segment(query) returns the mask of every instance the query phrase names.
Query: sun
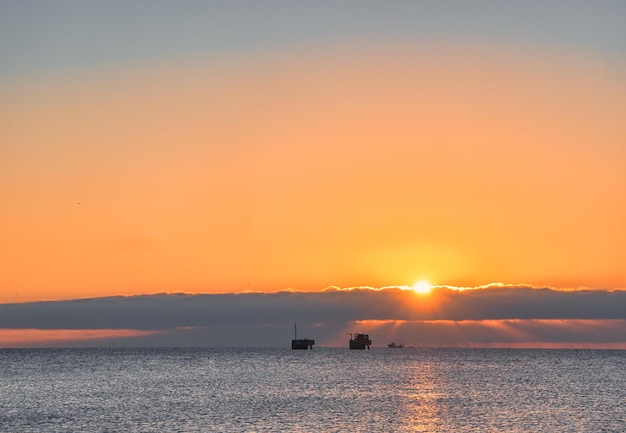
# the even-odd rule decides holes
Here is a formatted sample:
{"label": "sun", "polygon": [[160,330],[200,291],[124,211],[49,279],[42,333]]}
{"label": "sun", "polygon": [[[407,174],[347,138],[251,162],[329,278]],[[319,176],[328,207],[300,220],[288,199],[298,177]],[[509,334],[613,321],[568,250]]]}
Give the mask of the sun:
{"label": "sun", "polygon": [[432,286],[429,282],[424,280],[420,280],[413,284],[412,289],[415,293],[422,294],[428,294],[432,290]]}

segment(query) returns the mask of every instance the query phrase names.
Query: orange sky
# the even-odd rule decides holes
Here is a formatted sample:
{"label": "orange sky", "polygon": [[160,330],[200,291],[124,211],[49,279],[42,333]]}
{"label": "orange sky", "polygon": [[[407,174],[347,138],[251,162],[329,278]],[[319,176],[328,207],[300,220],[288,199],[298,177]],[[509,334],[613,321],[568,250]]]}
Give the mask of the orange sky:
{"label": "orange sky", "polygon": [[626,288],[626,118],[626,78],[624,64],[546,51],[516,50],[472,44],[463,46],[341,48],[227,58],[218,62],[172,63],[70,75],[0,87],[0,130],[2,134],[0,240],[0,303],[168,291],[207,292],[296,289],[318,290],[331,285],[409,285],[421,278],[440,284],[470,286],[499,281],[561,287]]}

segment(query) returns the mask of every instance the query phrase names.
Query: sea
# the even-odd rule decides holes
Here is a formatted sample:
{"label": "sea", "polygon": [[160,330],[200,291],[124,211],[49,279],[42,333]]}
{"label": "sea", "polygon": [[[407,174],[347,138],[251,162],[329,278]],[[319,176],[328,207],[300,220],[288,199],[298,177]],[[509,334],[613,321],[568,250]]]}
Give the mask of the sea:
{"label": "sea", "polygon": [[587,350],[374,348],[362,351],[343,348],[315,348],[311,350],[294,351],[289,348],[114,348],[0,349],[0,432],[400,432],[626,432],[626,350]]}

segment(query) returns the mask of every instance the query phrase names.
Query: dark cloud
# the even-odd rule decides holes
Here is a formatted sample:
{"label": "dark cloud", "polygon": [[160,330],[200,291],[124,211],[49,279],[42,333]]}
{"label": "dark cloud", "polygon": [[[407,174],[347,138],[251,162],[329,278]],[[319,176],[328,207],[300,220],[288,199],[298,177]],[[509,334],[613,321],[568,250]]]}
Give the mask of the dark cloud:
{"label": "dark cloud", "polygon": [[[379,339],[394,339],[421,345],[461,345],[511,343],[529,341],[587,342],[612,343],[626,342],[626,291],[596,291],[592,290],[564,291],[526,287],[506,287],[497,286],[463,291],[442,287],[425,296],[397,288],[374,289],[330,290],[322,292],[296,292],[192,295],[184,294],[163,294],[0,305],[0,329],[120,329],[159,330],[159,333],[114,341],[129,345],[157,345],[283,346],[293,336],[293,322],[298,322],[301,336],[316,338],[319,344],[339,345],[347,338],[345,333],[366,331],[379,334]],[[112,340],[101,340],[99,344],[110,344]]]}

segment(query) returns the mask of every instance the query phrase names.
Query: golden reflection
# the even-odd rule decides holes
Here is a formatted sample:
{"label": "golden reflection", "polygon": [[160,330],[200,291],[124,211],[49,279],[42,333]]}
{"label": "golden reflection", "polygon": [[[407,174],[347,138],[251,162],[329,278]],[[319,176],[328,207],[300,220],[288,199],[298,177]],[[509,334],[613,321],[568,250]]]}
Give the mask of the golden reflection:
{"label": "golden reflection", "polygon": [[444,396],[440,385],[442,381],[442,370],[433,360],[429,361],[422,359],[412,364],[408,376],[409,385],[406,390],[406,394],[402,396],[405,402],[404,413],[411,432],[428,432],[441,431],[444,421],[441,416],[443,409],[441,406],[441,400]]}

